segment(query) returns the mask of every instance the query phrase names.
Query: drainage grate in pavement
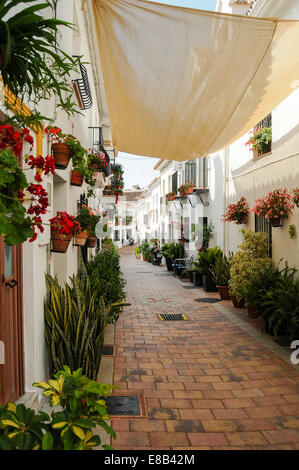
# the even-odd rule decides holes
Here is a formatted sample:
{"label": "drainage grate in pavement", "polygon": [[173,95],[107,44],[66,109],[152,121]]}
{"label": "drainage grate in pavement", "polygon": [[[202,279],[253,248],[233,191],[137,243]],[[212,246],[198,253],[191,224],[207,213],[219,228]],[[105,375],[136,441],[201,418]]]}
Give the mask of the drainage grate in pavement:
{"label": "drainage grate in pavement", "polygon": [[135,273],[142,274],[153,274],[151,272],[143,271],[139,272],[137,272]]}
{"label": "drainage grate in pavement", "polygon": [[203,298],[198,298],[194,300],[198,302],[209,303],[216,303],[221,301],[221,299],[214,298],[202,297]]}
{"label": "drainage grate in pavement", "polygon": [[139,396],[110,396],[106,398],[107,412],[109,416],[139,416],[141,413],[139,400]]}
{"label": "drainage grate in pavement", "polygon": [[103,346],[102,355],[107,356],[112,355],[113,357],[114,353],[114,345],[105,345]]}
{"label": "drainage grate in pavement", "polygon": [[193,286],[182,286],[183,288],[188,289],[194,289],[197,287]]}
{"label": "drainage grate in pavement", "polygon": [[161,321],[186,321],[187,319],[185,315],[183,314],[159,314],[158,316]]}
{"label": "drainage grate in pavement", "polygon": [[290,348],[291,341],[290,340],[288,337],[281,337],[283,338],[278,338],[272,339],[273,341],[274,342],[279,345],[279,346],[284,347]]}

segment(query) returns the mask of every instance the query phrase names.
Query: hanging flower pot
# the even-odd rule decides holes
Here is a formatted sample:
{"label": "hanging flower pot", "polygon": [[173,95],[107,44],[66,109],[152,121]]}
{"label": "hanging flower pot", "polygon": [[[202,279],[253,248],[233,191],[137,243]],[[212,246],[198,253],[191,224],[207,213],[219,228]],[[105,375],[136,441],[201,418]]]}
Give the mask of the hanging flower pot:
{"label": "hanging flower pot", "polygon": [[239,201],[237,203],[228,205],[225,210],[225,214],[222,217],[222,221],[225,222],[235,222],[235,224],[240,225],[248,223],[248,219],[250,211],[248,203],[246,198],[245,197],[241,197]]}
{"label": "hanging flower pot", "polygon": [[270,223],[272,226],[273,227],[282,227],[283,225],[282,219],[281,219],[277,217],[278,218],[271,218],[269,219]]}
{"label": "hanging flower pot", "polygon": [[71,176],[71,185],[74,186],[81,187],[83,183],[84,177],[79,171],[74,171],[73,169]]}
{"label": "hanging flower pot", "polygon": [[52,251],[54,252],[61,253],[66,253],[69,245],[72,238],[72,234],[68,235],[64,234],[58,234],[60,233],[54,230],[51,230]]}
{"label": "hanging flower pot", "polygon": [[50,219],[51,229],[52,251],[60,253],[65,253],[72,238],[76,234],[81,232],[81,228],[80,223],[77,222],[73,216],[64,211],[65,212],[59,211],[61,212],[57,212],[56,216]]}
{"label": "hanging flower pot", "polygon": [[59,169],[66,169],[69,163],[72,153],[71,149],[64,143],[53,143],[52,146],[52,152],[54,157],[55,163],[55,167]]}
{"label": "hanging flower pot", "polygon": [[95,236],[89,236],[87,242],[88,247],[91,248],[95,248],[97,244],[97,237]]}
{"label": "hanging flower pot", "polygon": [[77,246],[85,246],[86,243],[89,236],[88,232],[89,231],[85,230],[80,232],[79,233],[74,235],[74,245]]}

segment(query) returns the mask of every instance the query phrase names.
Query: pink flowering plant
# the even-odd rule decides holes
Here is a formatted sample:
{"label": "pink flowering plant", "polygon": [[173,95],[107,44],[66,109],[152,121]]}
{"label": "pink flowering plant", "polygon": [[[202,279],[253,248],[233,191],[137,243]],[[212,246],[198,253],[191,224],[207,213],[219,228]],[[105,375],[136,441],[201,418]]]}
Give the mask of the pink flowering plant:
{"label": "pink flowering plant", "polygon": [[248,203],[246,198],[245,197],[241,197],[239,201],[237,203],[228,205],[223,216],[222,220],[225,222],[234,222],[239,225],[247,223],[250,211]]}
{"label": "pink flowering plant", "polygon": [[293,190],[293,200],[294,206],[295,204],[298,208],[299,206],[299,187],[297,187],[297,188]]}
{"label": "pink flowering plant", "polygon": [[245,145],[249,145],[249,147],[251,151],[255,151],[260,155],[267,153],[271,151],[272,134],[272,130],[271,127],[259,127],[250,132],[252,133],[252,134],[249,139],[245,144]]}
{"label": "pink flowering plant", "polygon": [[258,216],[263,216],[267,219],[272,220],[277,220],[289,217],[293,212],[294,206],[292,203],[292,197],[286,188],[279,188],[270,192],[265,196],[256,200],[256,204],[253,210]]}

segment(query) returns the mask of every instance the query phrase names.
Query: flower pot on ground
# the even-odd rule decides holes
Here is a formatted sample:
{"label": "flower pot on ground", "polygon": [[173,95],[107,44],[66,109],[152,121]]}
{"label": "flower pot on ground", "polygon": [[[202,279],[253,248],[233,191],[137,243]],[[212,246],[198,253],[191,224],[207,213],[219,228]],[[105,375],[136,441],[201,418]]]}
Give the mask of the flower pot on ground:
{"label": "flower pot on ground", "polygon": [[247,301],[247,292],[250,281],[259,271],[263,271],[270,266],[271,260],[268,256],[268,233],[256,232],[242,229],[241,231],[243,235],[243,241],[239,248],[240,248],[232,258],[230,262],[230,276],[229,285],[231,294],[236,298],[239,303],[242,299]]}
{"label": "flower pot on ground", "polygon": [[212,266],[210,270],[214,281],[216,285],[221,299],[224,300],[230,300],[230,294],[228,285],[230,278],[230,262],[233,256],[228,257],[225,255],[221,255],[216,258],[214,266]]}
{"label": "flower pot on ground", "polygon": [[250,318],[259,318],[261,316],[262,312],[256,307],[252,305],[248,304],[247,303],[247,308],[248,314]]}
{"label": "flower pot on ground", "polygon": [[70,148],[64,143],[53,143],[52,146],[52,152],[54,157],[55,163],[55,167],[58,169],[66,169],[72,156],[72,152]]}
{"label": "flower pot on ground", "polygon": [[84,177],[81,172],[72,170],[71,179],[71,185],[74,186],[81,187],[83,183],[84,179]]}
{"label": "flower pot on ground", "polygon": [[203,283],[202,275],[199,270],[194,270],[192,274],[192,280],[194,285],[198,287],[201,287]]}
{"label": "flower pot on ground", "polygon": [[230,292],[232,302],[234,307],[237,308],[244,308],[245,306],[245,301],[244,299],[238,300],[237,299],[235,295],[234,295]]}
{"label": "flower pot on ground", "polygon": [[161,252],[165,258],[166,264],[168,271],[173,271],[173,269],[172,265],[175,259],[179,258],[183,258],[185,253],[184,246],[180,243],[171,242],[168,244],[164,242],[161,248]]}
{"label": "flower pot on ground", "polygon": [[217,292],[217,288],[215,283],[211,276],[208,276],[203,274],[202,278],[203,284],[203,290],[206,292]]}
{"label": "flower pot on ground", "polygon": [[223,300],[230,300],[231,298],[230,291],[228,286],[222,286],[216,285],[217,289],[218,289],[219,295],[222,301]]}

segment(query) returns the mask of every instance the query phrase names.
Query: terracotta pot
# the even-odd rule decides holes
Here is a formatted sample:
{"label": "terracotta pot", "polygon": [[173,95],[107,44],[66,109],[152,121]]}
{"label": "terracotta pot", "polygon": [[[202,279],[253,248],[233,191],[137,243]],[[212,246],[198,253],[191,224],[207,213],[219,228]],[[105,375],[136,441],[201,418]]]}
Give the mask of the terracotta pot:
{"label": "terracotta pot", "polygon": [[239,302],[233,294],[231,294],[231,299],[233,304],[235,308],[244,308],[245,304],[245,301],[243,299]]}
{"label": "terracotta pot", "polygon": [[186,195],[186,192],[180,192],[179,195],[180,193],[180,197],[182,197]]}
{"label": "terracotta pot", "polygon": [[92,248],[96,247],[97,243],[97,237],[93,236],[89,236],[87,241],[88,247]]}
{"label": "terracotta pot", "polygon": [[72,156],[72,152],[70,148],[64,143],[53,143],[52,146],[52,152],[54,157],[56,169],[66,169]]}
{"label": "terracotta pot", "polygon": [[94,171],[98,171],[97,172],[101,171],[101,169],[98,163],[90,163],[89,166],[90,169]]}
{"label": "terracotta pot", "polygon": [[175,195],[170,195],[172,196],[168,196],[167,199],[169,201],[175,200]]}
{"label": "terracotta pot", "polygon": [[146,261],[146,258],[143,254],[142,257],[143,261]]}
{"label": "terracotta pot", "polygon": [[89,236],[88,232],[89,231],[85,230],[77,234],[75,234],[74,239],[74,245],[77,246],[85,246],[87,240]]}
{"label": "terracotta pot", "polygon": [[189,188],[185,190],[185,194],[193,194],[193,188]]}
{"label": "terracotta pot", "polygon": [[57,231],[51,230],[52,250],[54,252],[62,253],[66,253],[67,250],[70,242],[72,238],[72,235],[63,235],[58,233]]}
{"label": "terracotta pot", "polygon": [[247,308],[249,317],[254,318],[259,318],[261,316],[262,312],[257,308],[249,304],[248,303]]}
{"label": "terracotta pot", "polygon": [[229,287],[227,286],[218,286],[217,284],[216,288],[217,287],[221,300],[230,300],[231,298],[230,292],[229,291]]}
{"label": "terracotta pot", "polygon": [[78,186],[78,187],[82,186],[84,178],[84,177],[81,173],[81,172],[73,170],[71,176],[71,185],[74,186]]}

